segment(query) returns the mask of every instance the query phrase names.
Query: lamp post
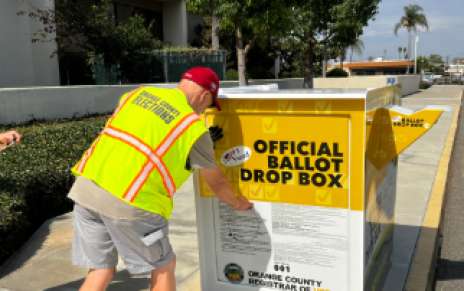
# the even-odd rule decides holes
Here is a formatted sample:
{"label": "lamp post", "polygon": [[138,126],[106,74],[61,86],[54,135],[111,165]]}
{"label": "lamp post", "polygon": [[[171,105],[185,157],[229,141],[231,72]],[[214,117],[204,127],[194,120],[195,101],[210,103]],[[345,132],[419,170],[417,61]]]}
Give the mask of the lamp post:
{"label": "lamp post", "polygon": [[415,38],[414,53],[414,74],[417,74],[417,46],[419,41],[419,37],[417,34]]}

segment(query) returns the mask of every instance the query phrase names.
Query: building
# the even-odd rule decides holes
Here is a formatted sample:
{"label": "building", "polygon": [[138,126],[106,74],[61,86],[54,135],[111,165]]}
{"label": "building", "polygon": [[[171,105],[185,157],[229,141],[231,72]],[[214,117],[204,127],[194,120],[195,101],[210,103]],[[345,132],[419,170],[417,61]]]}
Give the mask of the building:
{"label": "building", "polygon": [[201,23],[201,18],[191,15],[187,13],[185,1],[181,0],[114,0],[114,14],[117,21],[123,21],[127,18],[135,14],[141,15],[149,21],[154,20],[156,29],[154,33],[156,37],[163,41],[171,44],[175,46],[186,46],[191,42],[195,34],[194,31],[195,26]]}
{"label": "building", "polygon": [[464,76],[464,63],[458,63],[454,64],[450,64],[448,65],[446,70],[445,71],[446,74],[452,77],[457,77],[462,78],[460,77]]}
{"label": "building", "polygon": [[334,68],[338,68],[342,67],[350,76],[369,75],[399,75],[411,73],[413,72],[414,62],[409,60],[387,60],[378,59],[371,61],[367,61],[349,62],[343,63],[343,67],[340,63],[331,65],[328,69],[329,71]]}
{"label": "building", "polygon": [[[0,0],[0,7],[0,67],[0,87],[47,86],[60,85],[60,69],[61,71],[61,84],[69,84],[69,72],[62,70],[63,62],[67,62],[63,67],[78,67],[85,63],[85,56],[78,60],[70,58],[60,60],[61,68],[57,56],[57,46],[55,42],[32,42],[33,33],[38,31],[41,27],[40,23],[27,16],[28,11],[39,9],[45,10],[54,9],[54,0]],[[114,0],[113,11],[116,21],[122,21],[135,14],[141,15],[149,21],[154,20],[155,24],[153,33],[157,38],[174,46],[185,46],[195,38],[194,28],[201,22],[201,18],[187,14],[185,0]],[[22,10],[27,15],[18,15]]]}
{"label": "building", "polygon": [[0,87],[48,86],[55,85],[59,85],[59,73],[57,56],[52,54],[57,50],[56,43],[52,42],[44,43],[32,43],[32,34],[37,31],[40,27],[38,23],[29,17],[17,15],[21,11],[29,11],[33,6],[42,9],[53,9],[54,1],[50,0],[1,0],[0,6]]}

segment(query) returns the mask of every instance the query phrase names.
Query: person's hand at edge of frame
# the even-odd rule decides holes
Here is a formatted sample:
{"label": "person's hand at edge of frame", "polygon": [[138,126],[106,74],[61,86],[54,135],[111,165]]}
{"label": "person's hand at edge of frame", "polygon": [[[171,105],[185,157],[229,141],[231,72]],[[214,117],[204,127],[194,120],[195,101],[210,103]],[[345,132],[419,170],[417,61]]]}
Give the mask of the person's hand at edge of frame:
{"label": "person's hand at edge of frame", "polygon": [[0,150],[3,150],[10,146],[17,144],[21,142],[21,134],[14,130],[11,130],[6,132],[0,133]]}

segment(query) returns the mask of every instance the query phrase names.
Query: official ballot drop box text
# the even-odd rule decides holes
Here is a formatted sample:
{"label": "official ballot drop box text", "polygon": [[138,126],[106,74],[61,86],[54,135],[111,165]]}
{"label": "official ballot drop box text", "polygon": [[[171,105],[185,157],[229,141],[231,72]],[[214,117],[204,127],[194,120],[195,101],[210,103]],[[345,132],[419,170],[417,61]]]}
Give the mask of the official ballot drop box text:
{"label": "official ballot drop box text", "polygon": [[394,86],[372,90],[271,90],[266,92],[231,90],[221,97],[221,111],[209,110],[204,115],[207,126],[220,126],[225,136],[215,144],[216,159],[235,191],[253,201],[254,209],[247,211],[235,211],[219,201],[200,177],[195,177],[195,194],[200,254],[202,291],[263,290],[284,290],[307,291],[375,290],[381,284],[390,262],[396,186],[397,157],[400,152],[433,125],[439,117],[441,110],[430,108],[412,113],[399,107],[398,89]]}

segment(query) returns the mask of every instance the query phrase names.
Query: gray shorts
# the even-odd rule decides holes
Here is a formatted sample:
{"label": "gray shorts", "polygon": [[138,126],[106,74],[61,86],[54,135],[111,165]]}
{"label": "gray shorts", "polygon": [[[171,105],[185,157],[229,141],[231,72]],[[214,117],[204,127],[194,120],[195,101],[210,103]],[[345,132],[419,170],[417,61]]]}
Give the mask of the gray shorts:
{"label": "gray shorts", "polygon": [[167,220],[160,216],[154,214],[151,216],[142,218],[135,220],[115,219],[104,216],[77,204],[74,205],[74,234],[72,248],[72,261],[74,265],[93,269],[112,268],[116,267],[118,260],[118,253],[124,262],[128,271],[134,275],[143,275],[148,274],[153,270],[163,266],[170,262],[175,256],[168,238],[168,225]]}

